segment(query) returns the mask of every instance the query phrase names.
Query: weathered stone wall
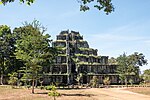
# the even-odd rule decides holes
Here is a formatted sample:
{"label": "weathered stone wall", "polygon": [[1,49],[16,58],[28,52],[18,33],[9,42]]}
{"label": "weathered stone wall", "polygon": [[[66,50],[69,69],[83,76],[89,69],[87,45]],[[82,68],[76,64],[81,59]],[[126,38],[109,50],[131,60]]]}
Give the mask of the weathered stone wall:
{"label": "weathered stone wall", "polygon": [[58,56],[57,56],[53,65],[53,66],[46,68],[45,69],[46,76],[44,78],[45,84],[48,83],[52,82],[67,83],[76,83],[76,79],[79,74],[83,72],[84,76],[81,81],[84,83],[89,83],[93,76],[97,76],[99,80],[99,83],[103,83],[103,80],[106,75],[110,77],[111,81],[111,83],[117,83],[118,81],[118,77],[116,74],[116,65],[109,65],[108,62],[108,56],[98,56],[97,53],[98,50],[97,49],[89,48],[89,46],[88,42],[83,39],[83,36],[80,35],[79,32],[71,31],[70,33],[68,29],[67,31],[63,31],[58,35],[57,36],[57,40],[53,42],[53,47],[56,47],[60,49]]}

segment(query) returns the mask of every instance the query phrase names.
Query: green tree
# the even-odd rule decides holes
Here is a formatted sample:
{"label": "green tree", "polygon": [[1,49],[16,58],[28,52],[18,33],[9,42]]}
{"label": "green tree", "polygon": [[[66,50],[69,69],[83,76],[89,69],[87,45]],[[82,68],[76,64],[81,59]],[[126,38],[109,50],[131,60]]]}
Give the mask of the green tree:
{"label": "green tree", "polygon": [[143,65],[147,64],[147,60],[146,60],[144,55],[142,53],[134,52],[134,54],[129,55],[129,63],[135,67],[139,66],[143,66]]}
{"label": "green tree", "polygon": [[[35,1],[36,0],[19,0],[21,4],[22,3],[27,3],[29,5]],[[8,3],[14,2],[16,0],[2,0],[0,1],[2,5],[3,3],[4,5]]]}
{"label": "green tree", "polygon": [[16,48],[17,46],[16,51],[15,56],[16,54],[17,59],[21,59],[25,64],[25,67],[22,69],[28,78],[28,79],[32,81],[32,93],[34,93],[34,91],[35,81],[40,78],[42,71],[42,64],[48,59],[50,63],[52,56],[53,58],[53,53],[52,55],[50,44],[51,40],[49,38],[51,37],[48,34],[44,35],[45,31],[45,29],[40,25],[38,21],[35,20],[31,23],[26,23],[25,26],[22,27],[17,30],[16,28],[15,31],[14,31],[17,37]]}
{"label": "green tree", "polygon": [[119,56],[117,59],[117,65],[118,63],[117,71],[119,75],[119,77],[121,81],[121,83],[125,83],[127,86],[128,80],[129,82],[128,78],[132,77],[130,76],[133,75],[135,77],[139,78],[139,66],[143,66],[143,65],[147,64],[147,60],[146,60],[144,55],[141,53],[135,52],[135,53],[128,56],[124,53],[124,54]]}
{"label": "green tree", "polygon": [[134,52],[134,53],[128,56],[129,61],[128,61],[130,66],[129,66],[128,70],[130,71],[128,72],[132,72],[129,74],[133,75],[135,75],[133,76],[139,79],[139,71],[140,71],[139,67],[147,64],[147,60],[146,60],[144,55],[142,53]]}
{"label": "green tree", "polygon": [[13,89],[15,84],[16,85],[18,80],[18,76],[17,78],[18,74],[15,72],[11,73],[13,74],[9,74],[10,77],[9,78],[8,85],[9,83],[12,87]]}
{"label": "green tree", "polygon": [[10,29],[11,28],[6,25],[1,25],[0,28],[0,73],[1,77],[0,81],[1,79],[0,84],[4,85],[3,84],[3,80],[4,78],[2,77],[9,75],[7,74],[11,72],[10,71],[14,69],[13,67],[14,67],[13,65],[15,58],[13,54],[15,49],[14,44],[14,39]]}
{"label": "green tree", "polygon": [[126,54],[124,53],[125,54],[121,55],[117,58],[117,62],[119,66],[117,68],[117,72],[119,75],[119,76],[121,83],[124,83],[124,81],[127,85],[127,79],[128,69],[127,71],[128,66],[128,62]]}
{"label": "green tree", "polygon": [[[114,11],[114,7],[112,3],[112,0],[76,0],[80,5],[80,10],[82,11],[86,11],[90,9],[92,7],[90,6],[89,5],[89,4],[93,6],[95,8],[99,10],[103,10],[106,14],[112,13],[110,12]],[[36,1],[34,0],[18,0],[22,3],[25,3],[29,5],[30,5]],[[16,0],[1,0],[1,4],[5,4],[4,5],[11,2],[14,2]]]}
{"label": "green tree", "polygon": [[144,69],[144,73],[142,75],[145,82],[146,83],[150,83],[150,69],[146,69],[145,71]]}

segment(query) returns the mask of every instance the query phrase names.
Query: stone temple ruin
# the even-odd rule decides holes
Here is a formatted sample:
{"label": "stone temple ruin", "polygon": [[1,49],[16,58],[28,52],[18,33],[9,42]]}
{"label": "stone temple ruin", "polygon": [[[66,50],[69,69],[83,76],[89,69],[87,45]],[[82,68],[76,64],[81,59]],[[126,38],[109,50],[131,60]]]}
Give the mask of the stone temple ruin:
{"label": "stone temple ruin", "polygon": [[61,31],[59,35],[57,35],[57,37],[56,41],[53,42],[53,47],[57,47],[59,49],[59,53],[55,60],[54,64],[46,69],[44,73],[44,83],[42,84],[48,84],[51,82],[55,82],[65,84],[72,84],[76,83],[76,79],[79,74],[82,73],[83,73],[83,77],[80,81],[84,84],[90,83],[91,79],[92,81],[93,76],[97,76],[99,83],[102,84],[104,79],[106,76],[110,78],[111,82],[111,84],[115,84],[119,83],[119,76],[116,72],[117,65],[113,65],[108,63],[108,56],[98,56],[97,53],[97,49],[90,48],[88,44],[89,43],[82,38],[84,37],[80,35],[79,32],[71,31],[72,32],[66,31]]}

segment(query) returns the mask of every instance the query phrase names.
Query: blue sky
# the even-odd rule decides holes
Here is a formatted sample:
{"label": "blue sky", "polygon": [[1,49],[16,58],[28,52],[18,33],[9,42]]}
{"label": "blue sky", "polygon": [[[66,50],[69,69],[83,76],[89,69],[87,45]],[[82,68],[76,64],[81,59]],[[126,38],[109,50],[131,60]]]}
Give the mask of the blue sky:
{"label": "blue sky", "polygon": [[[0,5],[0,24],[5,24],[11,27],[12,28],[22,26],[22,22],[26,21],[30,22],[34,19],[40,20],[39,21],[48,29],[47,32],[51,35],[54,40],[57,34],[58,35],[60,31],[69,29],[70,30],[78,31],[83,35],[85,40],[89,42],[90,47],[97,49],[98,49],[98,54],[101,55],[111,56],[116,57],[125,52],[128,54],[131,54],[135,52],[141,52],[147,57],[145,58],[149,60],[149,64],[150,62],[150,21],[150,0],[112,0],[115,7],[115,12],[111,13],[112,14],[106,15],[104,12],[96,10],[92,7],[90,11],[84,12],[80,12],[79,7],[79,5],[76,0],[36,0],[36,2],[30,6],[28,6],[24,4],[20,4],[17,2],[9,4],[5,6]],[[145,69],[150,68],[150,64],[146,65],[148,66],[141,67],[141,71]]]}

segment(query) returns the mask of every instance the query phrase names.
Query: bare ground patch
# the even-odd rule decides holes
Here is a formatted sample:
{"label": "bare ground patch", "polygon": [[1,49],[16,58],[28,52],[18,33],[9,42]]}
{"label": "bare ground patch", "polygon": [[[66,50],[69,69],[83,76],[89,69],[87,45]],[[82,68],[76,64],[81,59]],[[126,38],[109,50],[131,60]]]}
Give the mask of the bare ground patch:
{"label": "bare ground patch", "polygon": [[150,87],[138,87],[134,88],[126,88],[126,90],[131,91],[137,93],[148,95],[150,96]]}
{"label": "bare ground patch", "polygon": [[[59,94],[60,92],[62,96],[56,98],[58,99],[55,100],[130,100],[134,99],[139,100],[150,100],[150,96],[143,95],[135,93],[128,91],[128,89],[112,88],[98,88],[100,89],[95,88],[92,88],[88,89],[76,89],[58,90]],[[31,93],[31,89],[14,89],[3,87],[0,86],[0,100],[53,100],[53,97],[50,97],[46,94],[50,91],[45,90],[35,89],[35,94],[33,94]]]}

